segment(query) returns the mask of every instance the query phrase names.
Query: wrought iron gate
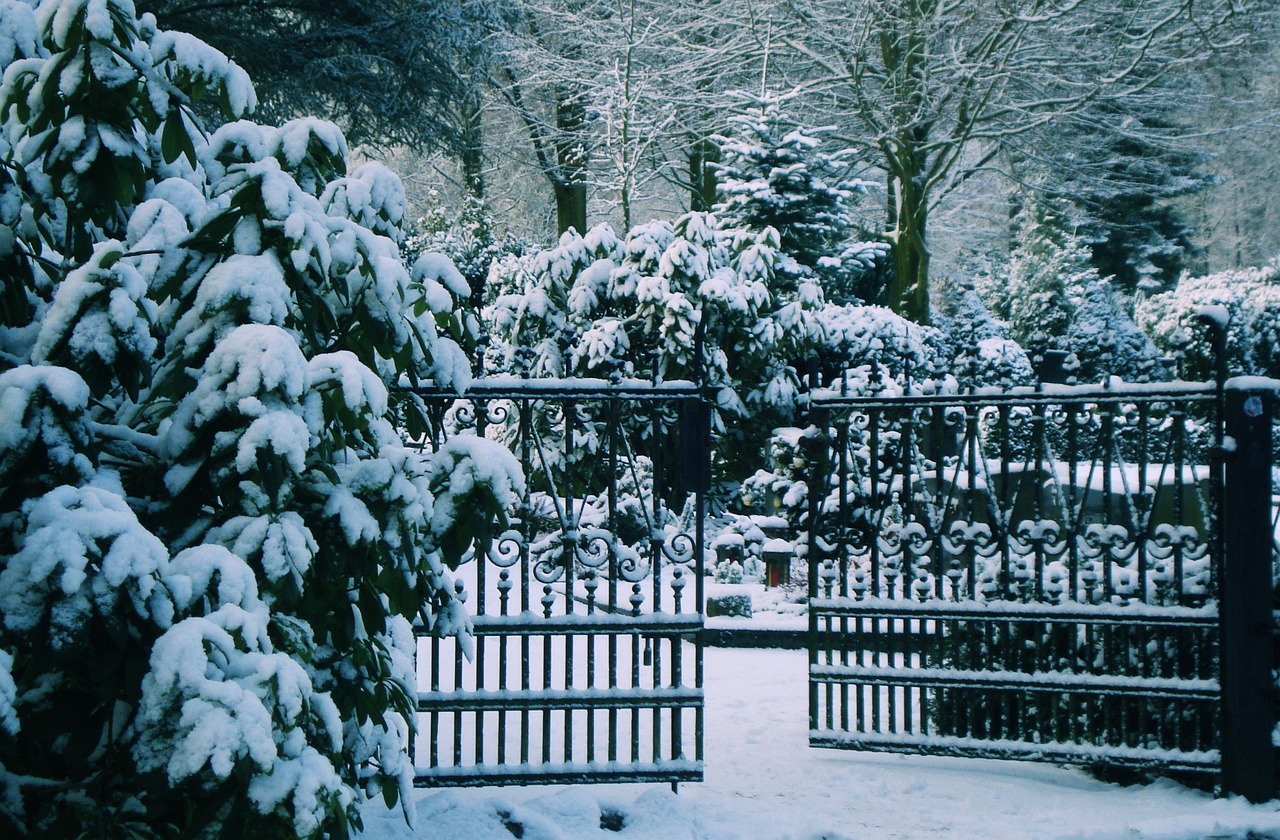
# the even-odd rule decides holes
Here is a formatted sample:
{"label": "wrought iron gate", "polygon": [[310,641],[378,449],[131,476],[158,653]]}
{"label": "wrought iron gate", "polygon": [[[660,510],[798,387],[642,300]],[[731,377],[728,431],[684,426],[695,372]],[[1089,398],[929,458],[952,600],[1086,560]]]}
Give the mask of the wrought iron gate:
{"label": "wrought iron gate", "polygon": [[[813,746],[1214,770],[1232,762],[1263,763],[1272,788],[1270,660],[1270,396],[1276,384],[1244,383],[1227,395],[1229,405],[1267,399],[1267,415],[1249,432],[1256,475],[1236,497],[1254,499],[1253,521],[1241,520],[1243,501],[1226,511],[1228,552],[1235,586],[1254,589],[1252,625],[1231,643],[1223,603],[1223,458],[1238,443],[1222,432],[1222,390],[1212,385],[1141,385],[1116,389],[1074,387],[996,394],[858,398],[832,391],[814,393],[809,516],[810,598],[810,739]],[[1227,662],[1229,651],[1259,648],[1244,667]],[[1225,690],[1240,666],[1252,671],[1235,693]],[[1246,736],[1230,736],[1230,723],[1252,716]]]}
{"label": "wrought iron gate", "polygon": [[429,411],[433,445],[457,434],[478,434],[504,442],[520,460],[530,488],[517,512],[484,555],[463,563],[453,576],[472,617],[473,633],[461,641],[424,632],[419,641],[419,722],[415,759],[418,786],[701,780],[703,755],[702,626],[703,487],[709,463],[707,440],[709,416],[697,388],[687,383],[519,380],[478,380],[463,395],[419,392]]}

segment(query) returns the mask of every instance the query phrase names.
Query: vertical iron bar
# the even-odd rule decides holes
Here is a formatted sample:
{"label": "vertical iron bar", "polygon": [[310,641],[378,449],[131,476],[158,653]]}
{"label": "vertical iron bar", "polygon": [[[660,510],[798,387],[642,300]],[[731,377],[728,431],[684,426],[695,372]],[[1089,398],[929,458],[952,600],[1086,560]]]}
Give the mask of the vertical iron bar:
{"label": "vertical iron bar", "polygon": [[[542,661],[542,687],[544,691],[549,691],[552,686],[552,665],[554,657],[555,643],[555,637],[550,634],[543,634]],[[552,708],[548,705],[541,708],[542,736],[542,742],[541,759],[543,764],[551,764],[551,728]]]}
{"label": "vertical iron bar", "polygon": [[[1179,527],[1186,524],[1184,508],[1184,483],[1186,431],[1186,414],[1176,410],[1173,415],[1173,426],[1174,494],[1173,498],[1174,512],[1174,524]],[[1182,539],[1176,539],[1173,549],[1173,581],[1176,605],[1187,605],[1187,594],[1184,578],[1184,566],[1183,543]],[[1206,534],[1205,538],[1212,542],[1212,537]]]}
{"label": "vertical iron bar", "polygon": [[1072,404],[1064,406],[1067,424],[1067,451],[1068,473],[1066,485],[1067,495],[1064,528],[1067,537],[1069,589],[1070,601],[1077,604],[1080,600],[1080,541],[1083,536],[1083,499],[1087,499],[1087,488],[1082,492],[1079,488],[1079,427],[1082,415],[1076,412],[1083,410]]}
{"label": "vertical iron bar", "polygon": [[1136,543],[1137,561],[1137,568],[1139,579],[1139,603],[1150,603],[1147,578],[1149,560],[1148,555],[1148,539],[1154,512],[1157,487],[1149,499],[1146,492],[1147,484],[1148,454],[1149,437],[1148,432],[1151,407],[1151,402],[1140,402],[1137,407],[1139,429],[1138,456],[1137,502],[1132,509],[1143,520],[1134,523],[1133,532]]}
{"label": "vertical iron bar", "polygon": [[998,431],[1000,442],[999,514],[995,525],[1000,548],[999,599],[1009,599],[1011,595],[1011,565],[1010,522],[1012,518],[1012,507],[1009,497],[1010,480],[1011,446],[1010,438],[1011,428],[1010,416],[1011,408],[1007,405],[1000,405],[998,409]]}
{"label": "vertical iron bar", "polygon": [[[850,560],[849,531],[851,523],[848,498],[849,468],[849,432],[847,423],[841,422],[837,431],[835,443],[838,461],[837,478],[839,482],[834,563],[838,563],[839,593],[841,598],[849,598],[849,570]],[[809,527],[814,528],[817,516],[820,512],[820,501],[817,505],[811,504],[826,493],[826,475],[819,477],[820,483],[810,484],[811,510]],[[846,668],[849,664],[848,616],[842,614],[839,622],[840,663]],[[849,684],[843,681],[840,685],[840,732],[849,732]],[[809,558],[811,568],[823,559],[816,555]],[[828,438],[829,430],[825,427],[820,427],[824,431],[820,440]]]}
{"label": "vertical iron bar", "polygon": [[870,584],[872,597],[882,596],[880,560],[880,530],[884,521],[884,510],[890,498],[891,488],[882,494],[880,486],[880,417],[879,410],[874,408],[866,408],[866,415],[868,419],[869,439],[868,459],[869,463],[869,508],[868,520],[871,526],[867,537],[870,551]]}
{"label": "vertical iron bar", "polygon": [[[618,586],[619,569],[617,548],[618,494],[617,476],[618,472],[618,449],[620,444],[619,413],[619,404],[617,400],[610,400],[608,408],[608,425],[606,435],[608,469],[607,488],[607,500],[610,525],[610,543],[608,547],[608,612],[619,613]],[[608,687],[611,693],[618,688],[618,635],[612,632],[608,638]],[[608,710],[608,737],[607,758],[609,762],[617,762],[617,748],[619,712],[615,706]]]}
{"label": "vertical iron bar", "polygon": [[[522,503],[522,513],[519,570],[519,591],[521,613],[530,614],[530,586],[531,544],[533,536],[532,507],[526,498]],[[533,439],[532,424],[532,400],[522,399],[519,403],[519,435],[522,471],[526,476],[531,474],[532,458],[531,443]],[[531,635],[521,633],[520,640],[521,662],[521,691],[527,696],[531,689]],[[531,740],[531,710],[526,705],[520,712],[521,743],[520,752],[520,763],[527,766],[530,762]]]}
{"label": "vertical iron bar", "polygon": [[[453,767],[461,766],[462,761],[462,725],[463,711],[455,710],[453,714]],[[455,650],[454,663],[453,691],[462,691],[462,676],[463,656]]]}
{"label": "vertical iron bar", "polygon": [[[1114,405],[1105,402],[1100,408],[1101,414],[1100,444],[1102,457],[1104,524],[1109,526],[1115,524],[1113,497],[1112,454],[1116,445],[1114,434]],[[1104,603],[1110,602],[1114,593],[1114,555],[1109,545],[1103,552],[1102,599]]]}
{"label": "vertical iron bar", "polygon": [[[639,632],[631,635],[631,687],[634,693],[641,689],[640,668],[640,658],[641,638]],[[639,760],[639,742],[640,738],[639,721],[640,710],[638,706],[634,706],[630,709],[631,727],[631,747],[630,760],[633,764]]]}
{"label": "vertical iron bar", "polygon": [[[428,767],[435,768],[439,766],[439,712],[433,709],[429,714],[429,727],[428,748],[429,754]],[[441,690],[440,679],[440,656],[441,640],[439,636],[432,635],[430,642],[431,655],[430,660],[430,684],[432,694],[438,696]]]}
{"label": "vertical iron bar", "polygon": [[[1048,445],[1048,430],[1045,404],[1041,403],[1036,406],[1032,420],[1032,427],[1034,458],[1034,469],[1032,485],[1034,521],[1039,523],[1044,519],[1043,498],[1043,487],[1052,485],[1052,481],[1043,475],[1047,463]],[[1033,600],[1038,603],[1044,601],[1044,570],[1045,558],[1044,541],[1038,534],[1034,540]],[[1049,468],[1053,469],[1055,465],[1050,464]]]}
{"label": "vertical iron bar", "polygon": [[[574,431],[576,415],[576,402],[566,401],[563,406],[564,420],[564,503],[566,526],[570,531],[562,535],[564,574],[564,614],[571,617],[575,612],[575,572],[579,519],[575,506],[575,482]],[[574,661],[575,637],[572,633],[566,633],[563,638],[564,652],[564,689],[571,692],[575,687]],[[569,764],[573,759],[573,743],[574,727],[573,710],[566,708],[563,712],[563,724],[564,740],[562,748],[563,761]]]}
{"label": "vertical iron bar", "polygon": [[[702,444],[699,454],[705,480],[699,482],[696,490],[695,559],[695,607],[701,622],[705,609],[704,591],[705,571],[705,532],[706,496],[709,489],[711,473],[711,407],[701,395],[699,399],[700,440]],[[704,637],[700,631],[695,638],[695,689],[701,698],[704,685],[703,661],[704,657]],[[700,701],[694,710],[695,726],[695,759],[700,765],[703,760],[704,716],[704,704]],[[701,352],[699,348],[699,382],[701,386]]]}

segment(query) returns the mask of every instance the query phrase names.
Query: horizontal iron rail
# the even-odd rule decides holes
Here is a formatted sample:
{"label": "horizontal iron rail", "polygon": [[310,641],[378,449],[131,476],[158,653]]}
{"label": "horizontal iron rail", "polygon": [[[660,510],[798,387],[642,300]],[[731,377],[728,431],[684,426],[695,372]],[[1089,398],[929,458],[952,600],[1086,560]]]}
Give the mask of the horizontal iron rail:
{"label": "horizontal iron rail", "polygon": [[[477,636],[586,635],[614,635],[637,634],[652,636],[696,634],[703,628],[703,619],[700,613],[650,613],[639,616],[606,613],[558,615],[547,619],[531,612],[505,616],[476,616],[472,618],[473,634]],[[419,635],[430,636],[430,631],[422,631]]]}
{"label": "horizontal iron rail", "polygon": [[595,762],[564,764],[480,765],[467,765],[456,767],[418,768],[415,779],[415,787],[484,787],[518,782],[525,785],[544,784],[573,784],[698,782],[703,780],[703,762],[682,759],[667,762],[639,763]]}
{"label": "horizontal iron rail", "polygon": [[976,407],[1054,405],[1067,403],[1120,404],[1139,402],[1214,402],[1219,396],[1214,384],[1176,383],[1177,387],[1170,387],[1170,383],[1130,383],[1118,388],[1105,388],[1096,385],[1082,386],[1045,386],[1043,390],[1020,388],[990,392],[980,389],[973,392],[951,394],[862,395],[843,394],[833,389],[814,390],[810,396],[810,407],[826,409],[904,409],[971,405]]}
{"label": "horizontal iron rail", "polygon": [[1031,673],[1012,671],[979,671],[959,669],[933,669],[887,666],[830,666],[816,665],[810,667],[810,677],[826,683],[901,686],[945,689],[949,688],[999,691],[1020,690],[1195,700],[1217,702],[1221,688],[1216,680],[1157,678],[1049,671]]}
{"label": "horizontal iron rail", "polygon": [[431,386],[399,387],[394,390],[416,394],[425,398],[444,399],[476,398],[491,399],[613,399],[669,401],[702,398],[704,392],[694,383],[681,380],[654,383],[647,380],[629,379],[615,381],[600,379],[527,379],[516,377],[499,376],[474,380],[462,390]]}
{"label": "horizontal iron rail", "polygon": [[902,752],[906,750],[920,754],[980,758],[1008,759],[1012,758],[1069,763],[1099,763],[1136,768],[1157,767],[1162,769],[1199,771],[1216,770],[1221,764],[1221,754],[1216,750],[1190,751],[1064,742],[1037,743],[1010,739],[992,739],[980,741],[966,737],[930,735],[920,736],[813,730],[810,734],[810,746],[877,752]]}
{"label": "horizontal iron rail", "polygon": [[630,688],[563,690],[498,690],[492,691],[422,692],[418,694],[418,711],[490,711],[622,709],[695,708],[703,705],[703,690],[694,688],[658,688],[636,687]]}
{"label": "horizontal iron rail", "polygon": [[1162,607],[1140,604],[1125,605],[1103,604],[1093,605],[1028,603],[999,601],[969,604],[938,599],[921,602],[886,599],[864,599],[833,598],[829,599],[812,599],[809,604],[810,613],[816,617],[884,619],[901,619],[1099,624],[1122,624],[1135,623],[1146,626],[1217,629],[1219,616],[1216,604],[1203,607]]}

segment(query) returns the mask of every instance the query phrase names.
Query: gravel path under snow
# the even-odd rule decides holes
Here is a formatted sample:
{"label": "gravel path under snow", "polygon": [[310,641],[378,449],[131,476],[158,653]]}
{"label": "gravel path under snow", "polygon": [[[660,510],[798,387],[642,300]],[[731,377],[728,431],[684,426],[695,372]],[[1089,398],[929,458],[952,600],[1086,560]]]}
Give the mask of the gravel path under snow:
{"label": "gravel path under snow", "polygon": [[1020,762],[881,755],[810,749],[807,745],[806,657],[805,652],[709,649],[705,653],[706,725],[705,783],[681,785],[678,796],[667,786],[582,786],[422,792],[417,808],[416,831],[407,828],[400,813],[368,807],[365,836],[377,840],[511,840],[582,840],[586,838],[629,838],[633,840],[916,840],[932,838],[1132,840],[1201,840],[1215,838],[1280,840],[1280,802],[1257,807],[1240,800],[1224,800],[1168,782],[1130,788],[1101,782],[1076,769]]}

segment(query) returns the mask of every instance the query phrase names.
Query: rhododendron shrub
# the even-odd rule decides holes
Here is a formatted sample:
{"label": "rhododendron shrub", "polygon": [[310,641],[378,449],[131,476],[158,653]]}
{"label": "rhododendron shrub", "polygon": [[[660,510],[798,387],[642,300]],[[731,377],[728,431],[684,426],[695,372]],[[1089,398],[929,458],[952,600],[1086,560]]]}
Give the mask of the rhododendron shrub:
{"label": "rhododendron shrub", "polygon": [[[346,140],[332,124],[305,119],[275,127],[249,122],[255,94],[244,72],[192,36],[161,31],[128,0],[0,0],[0,414],[0,834],[42,836],[341,836],[359,824],[357,804],[372,793],[394,803],[413,783],[407,751],[414,711],[412,621],[462,628],[440,547],[468,494],[488,509],[505,509],[523,481],[511,456],[481,440],[470,447],[485,466],[454,487],[445,462],[405,445],[400,431],[407,407],[393,387],[425,379],[462,386],[470,366],[456,342],[458,282],[438,258],[407,267],[398,254],[406,199],[398,178],[376,163],[348,172]],[[447,511],[436,510],[436,495],[453,488]]]}

